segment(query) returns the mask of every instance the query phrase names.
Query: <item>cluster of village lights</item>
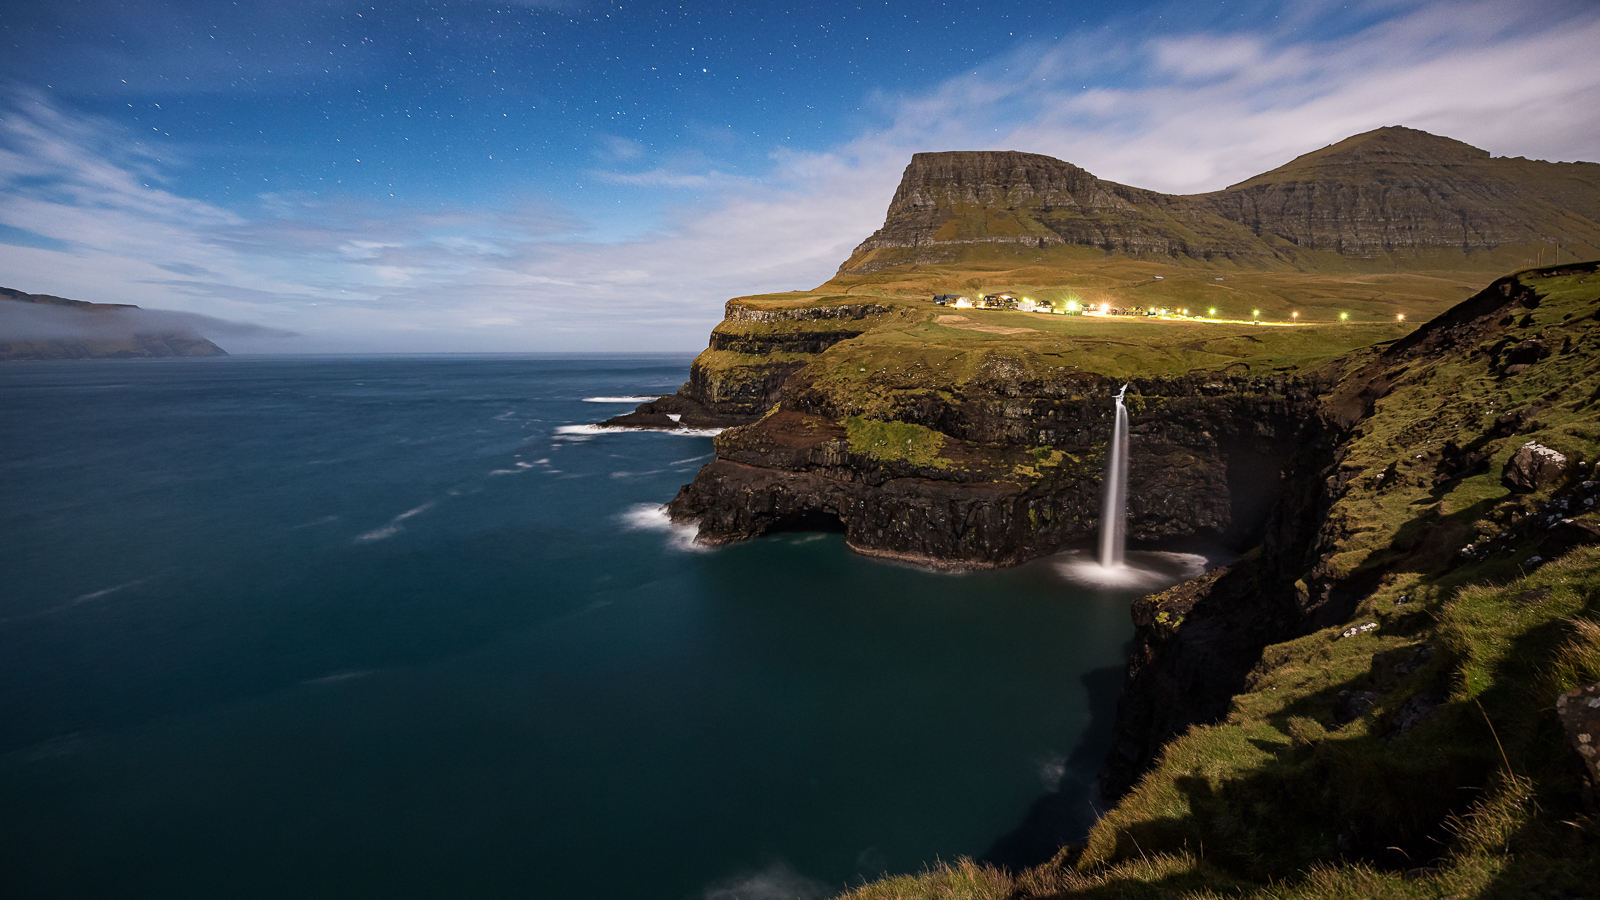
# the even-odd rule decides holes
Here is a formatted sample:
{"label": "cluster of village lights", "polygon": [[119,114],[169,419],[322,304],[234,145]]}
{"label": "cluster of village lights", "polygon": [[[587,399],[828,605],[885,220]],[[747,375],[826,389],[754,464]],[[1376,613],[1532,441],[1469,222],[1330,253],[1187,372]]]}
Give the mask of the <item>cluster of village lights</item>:
{"label": "cluster of village lights", "polygon": [[[1029,306],[1025,311],[1080,313],[1111,315],[1112,305],[1107,302],[1096,304],[1082,303],[1076,298],[1065,300],[1062,306],[1053,310],[1048,307],[1037,309],[1033,307],[1034,301],[1025,297],[1021,301]],[[1153,314],[1163,317],[1170,315],[1190,317],[1190,310],[1186,308],[1179,309],[1157,308]],[[952,305],[956,308],[970,308],[975,305],[963,296]],[[1251,314],[1251,321],[1257,324],[1262,324],[1261,309],[1252,309]],[[1299,324],[1300,313],[1296,310],[1290,312],[1290,324]],[[1218,308],[1212,307],[1207,310],[1207,318],[1217,319]],[[1339,312],[1340,323],[1348,323],[1350,315],[1348,312]],[[1395,313],[1395,322],[1400,323],[1405,321],[1405,313]]]}
{"label": "cluster of village lights", "polygon": [[[1187,308],[1172,310],[1164,308],[1159,308],[1154,312],[1158,316],[1164,316],[1174,313],[1181,316],[1187,317],[1191,314]],[[1262,311],[1254,308],[1251,312],[1252,321],[1260,325]],[[1100,303],[1097,311],[1102,315],[1110,313],[1111,307],[1109,303]],[[1290,311],[1290,324],[1298,324],[1300,315],[1298,311]],[[1347,312],[1339,312],[1339,319],[1340,323],[1348,323],[1350,314]],[[1216,319],[1218,312],[1217,308],[1208,308],[1206,317]],[[1075,301],[1068,301],[1067,310],[1076,311],[1079,307]],[[1395,322],[1404,322],[1406,317],[1404,313],[1395,313]],[[1097,308],[1092,304],[1087,307],[1087,311],[1094,312]]]}

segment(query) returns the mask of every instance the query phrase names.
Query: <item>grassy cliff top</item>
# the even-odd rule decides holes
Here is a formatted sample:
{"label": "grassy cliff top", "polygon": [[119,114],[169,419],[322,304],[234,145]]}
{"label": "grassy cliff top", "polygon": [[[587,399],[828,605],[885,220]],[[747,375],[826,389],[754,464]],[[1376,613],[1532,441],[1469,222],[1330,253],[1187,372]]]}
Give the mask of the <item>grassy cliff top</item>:
{"label": "grassy cliff top", "polygon": [[[1482,279],[1463,273],[1352,274],[1195,270],[1149,263],[1100,261],[1062,269],[1042,267],[949,270],[934,266],[863,277],[842,276],[814,291],[740,297],[732,302],[745,308],[792,311],[808,308],[870,303],[888,311],[862,322],[868,333],[821,353],[808,371],[815,383],[842,400],[887,391],[958,391],[998,363],[1011,368],[1018,379],[1035,381],[1088,372],[1114,379],[1211,373],[1247,375],[1306,370],[1357,348],[1397,339],[1482,286]],[[930,301],[935,292],[977,295],[1002,292],[1063,304],[1072,299],[1080,304],[1188,310],[1191,319],[1080,316],[934,306]],[[775,322],[727,321],[718,331],[742,334],[784,333],[836,327],[826,318],[807,323],[786,319]]]}

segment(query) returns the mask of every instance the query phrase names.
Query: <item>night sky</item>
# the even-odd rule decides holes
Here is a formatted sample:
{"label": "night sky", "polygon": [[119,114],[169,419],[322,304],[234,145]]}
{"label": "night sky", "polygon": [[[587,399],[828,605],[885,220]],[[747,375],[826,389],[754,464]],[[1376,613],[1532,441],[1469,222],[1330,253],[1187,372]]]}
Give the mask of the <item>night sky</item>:
{"label": "night sky", "polygon": [[730,295],[816,286],[878,225],[909,154],[921,150],[1011,148],[1059,156],[1110,179],[1178,193],[1217,189],[1359,131],[1398,123],[1449,135],[1503,155],[1600,160],[1600,8],[1589,2],[866,3],[326,2],[247,0],[9,0],[0,11],[0,284],[38,293],[196,312],[298,333],[223,344],[247,351],[696,350]]}

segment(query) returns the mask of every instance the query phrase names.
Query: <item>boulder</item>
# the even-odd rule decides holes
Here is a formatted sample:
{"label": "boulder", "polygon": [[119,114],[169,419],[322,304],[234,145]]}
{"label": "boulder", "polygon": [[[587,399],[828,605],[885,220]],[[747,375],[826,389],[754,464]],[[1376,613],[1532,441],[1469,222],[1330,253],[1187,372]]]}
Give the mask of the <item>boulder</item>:
{"label": "boulder", "polygon": [[1371,691],[1361,691],[1343,690],[1337,696],[1334,709],[1334,721],[1336,725],[1343,725],[1355,720],[1375,708],[1382,701],[1382,694]]}
{"label": "boulder", "polygon": [[1520,447],[1504,466],[1502,482],[1516,492],[1530,492],[1549,487],[1561,481],[1570,466],[1567,457],[1551,448],[1531,441]]}
{"label": "boulder", "polygon": [[1557,701],[1558,716],[1572,746],[1583,760],[1591,780],[1600,785],[1600,682],[1592,684],[1575,689],[1560,696]]}

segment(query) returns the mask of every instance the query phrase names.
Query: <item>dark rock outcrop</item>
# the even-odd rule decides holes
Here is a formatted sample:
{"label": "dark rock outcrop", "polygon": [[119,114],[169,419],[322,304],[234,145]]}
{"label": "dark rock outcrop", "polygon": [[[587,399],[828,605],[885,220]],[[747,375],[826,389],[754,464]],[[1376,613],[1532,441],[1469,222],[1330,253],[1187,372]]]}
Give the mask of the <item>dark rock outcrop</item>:
{"label": "dark rock outcrop", "polygon": [[1505,465],[1502,478],[1503,482],[1514,490],[1524,492],[1531,492],[1550,487],[1560,482],[1568,474],[1569,460],[1560,452],[1530,440],[1518,449]]}
{"label": "dark rock outcrop", "polygon": [[1592,785],[1600,785],[1600,682],[1575,689],[1560,696],[1556,704],[1558,715],[1572,748],[1583,761]]}
{"label": "dark rock outcrop", "polygon": [[[1009,565],[1088,540],[1099,527],[1102,449],[1110,436],[1112,380],[1062,376],[1067,387],[1013,382],[1019,396],[996,396],[980,380],[947,397],[931,396],[895,413],[898,420],[922,423],[943,435],[942,461],[925,464],[889,459],[853,447],[836,411],[803,383],[790,383],[777,410],[755,423],[725,432],[717,438],[717,457],[669,505],[674,519],[698,521],[702,541],[721,543],[824,522],[844,530],[857,551],[961,568]],[[1294,379],[1238,379],[1227,388],[1207,377],[1135,379],[1129,395],[1138,397],[1131,420],[1129,536],[1139,541],[1205,534],[1245,543],[1258,536],[1278,483],[1273,477],[1305,435],[1316,393],[1314,385]],[[1045,444],[1059,455],[1053,466],[1030,465],[1029,448]]]}

